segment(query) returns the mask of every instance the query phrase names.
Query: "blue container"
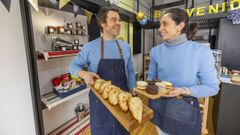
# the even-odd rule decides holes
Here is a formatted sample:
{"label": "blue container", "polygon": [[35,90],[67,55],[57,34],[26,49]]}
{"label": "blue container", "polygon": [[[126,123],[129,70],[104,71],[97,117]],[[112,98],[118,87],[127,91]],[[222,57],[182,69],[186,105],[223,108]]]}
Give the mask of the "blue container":
{"label": "blue container", "polygon": [[54,90],[54,92],[58,97],[63,98],[64,98],[73,94],[82,90],[86,88],[86,84],[80,84],[80,86],[74,89],[68,90],[69,91],[60,90],[56,91],[58,90]]}

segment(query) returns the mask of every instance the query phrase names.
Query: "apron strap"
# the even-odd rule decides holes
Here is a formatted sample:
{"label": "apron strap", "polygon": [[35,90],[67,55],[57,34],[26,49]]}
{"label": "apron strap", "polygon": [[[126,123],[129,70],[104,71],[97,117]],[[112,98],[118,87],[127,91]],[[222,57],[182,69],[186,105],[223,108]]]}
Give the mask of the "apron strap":
{"label": "apron strap", "polygon": [[103,60],[104,56],[104,41],[102,36],[101,38],[101,57]]}
{"label": "apron strap", "polygon": [[121,59],[123,59],[123,56],[122,49],[119,44],[117,40],[115,40],[117,44],[120,56]]}
{"label": "apron strap", "polygon": [[[104,41],[102,36],[101,38],[101,57],[103,60],[104,56]],[[119,44],[117,40],[115,40],[117,45],[120,56],[121,59],[123,59],[123,56],[122,49]]]}

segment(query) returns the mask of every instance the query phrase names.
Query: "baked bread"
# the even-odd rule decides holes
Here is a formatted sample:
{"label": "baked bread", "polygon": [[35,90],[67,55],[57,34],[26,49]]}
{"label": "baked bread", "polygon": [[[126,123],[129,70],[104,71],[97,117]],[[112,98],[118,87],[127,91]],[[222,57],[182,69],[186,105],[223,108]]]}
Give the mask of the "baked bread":
{"label": "baked bread", "polygon": [[131,94],[127,92],[121,91],[120,91],[118,95],[118,99],[119,101],[118,102],[121,109],[126,112],[128,109],[128,100],[131,96]]}
{"label": "baked bread", "polygon": [[104,89],[103,94],[102,92],[102,97],[105,99],[107,99],[111,90],[117,87],[114,85],[107,85]]}
{"label": "baked bread", "polygon": [[98,92],[101,94],[102,92],[103,94],[103,90],[105,89],[105,87],[112,84],[111,81],[106,81],[102,83]]}
{"label": "baked bread", "polygon": [[101,79],[96,79],[94,83],[93,89],[94,88],[97,92],[99,90],[101,85],[105,80]]}
{"label": "baked bread", "polygon": [[140,124],[142,120],[143,106],[142,100],[138,97],[130,97],[128,101],[129,109],[131,112],[134,118],[135,118]]}
{"label": "baked bread", "polygon": [[120,88],[116,87],[112,89],[111,88],[111,92],[110,90],[108,97],[109,101],[112,105],[117,105],[118,103],[118,93],[122,90]]}

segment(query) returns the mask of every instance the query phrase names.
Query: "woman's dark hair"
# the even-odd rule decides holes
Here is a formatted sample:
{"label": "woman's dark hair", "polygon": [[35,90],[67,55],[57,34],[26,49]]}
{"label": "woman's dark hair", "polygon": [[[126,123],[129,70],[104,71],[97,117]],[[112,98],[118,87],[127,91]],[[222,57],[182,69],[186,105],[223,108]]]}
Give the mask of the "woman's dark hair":
{"label": "woman's dark hair", "polygon": [[106,23],[107,17],[107,15],[109,11],[113,11],[119,13],[119,10],[115,7],[111,6],[109,7],[105,7],[101,8],[99,12],[96,17],[97,17],[97,24],[100,29],[101,32],[103,32],[103,29],[101,25],[99,24],[102,23]]}
{"label": "woman's dark hair", "polygon": [[187,13],[182,9],[177,8],[173,8],[169,10],[164,13],[165,14],[169,13],[171,18],[177,25],[181,23],[182,22],[186,23],[185,24],[184,28],[182,29],[181,33],[186,33],[188,38],[188,39],[192,39],[196,33],[197,31],[197,27],[198,27],[197,23],[190,23],[189,25],[189,17]]}

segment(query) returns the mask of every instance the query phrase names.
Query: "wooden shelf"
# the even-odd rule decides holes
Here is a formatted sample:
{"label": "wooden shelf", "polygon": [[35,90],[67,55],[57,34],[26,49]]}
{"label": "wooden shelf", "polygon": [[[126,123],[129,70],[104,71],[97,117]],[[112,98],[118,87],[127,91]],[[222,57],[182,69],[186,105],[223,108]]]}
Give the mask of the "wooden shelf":
{"label": "wooden shelf", "polygon": [[45,34],[45,36],[59,37],[73,37],[71,36],[78,37],[88,37],[90,35],[76,35],[62,34]]}
{"label": "wooden shelf", "polygon": [[46,105],[49,110],[50,110],[54,107],[59,105],[60,104],[70,100],[76,97],[80,96],[84,94],[87,94],[89,92],[90,88],[85,88],[87,89],[84,89],[78,92],[64,98],[61,98],[56,95],[56,94],[52,92],[44,95],[41,98],[42,102]]}
{"label": "wooden shelf", "polygon": [[39,61],[40,60],[45,59],[45,61],[48,61],[50,59],[63,57],[67,57],[76,56],[79,52],[81,50],[68,50],[66,51],[48,51],[36,52],[36,55]]}

